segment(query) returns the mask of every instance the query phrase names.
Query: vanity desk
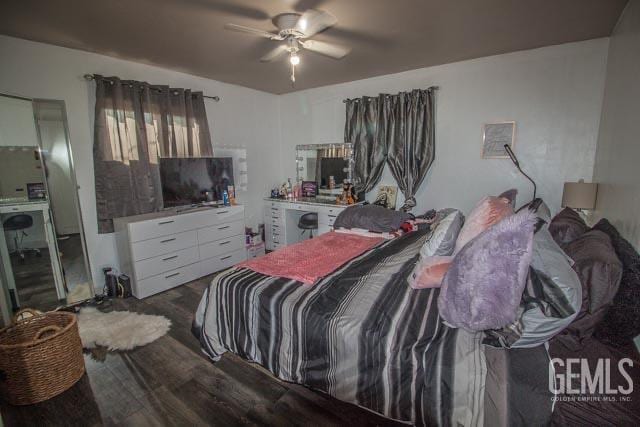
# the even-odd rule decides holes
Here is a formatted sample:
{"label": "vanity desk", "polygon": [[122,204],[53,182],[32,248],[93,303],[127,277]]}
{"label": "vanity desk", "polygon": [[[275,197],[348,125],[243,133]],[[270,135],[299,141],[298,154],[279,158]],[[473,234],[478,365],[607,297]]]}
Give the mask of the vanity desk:
{"label": "vanity desk", "polygon": [[266,248],[271,251],[302,240],[302,231],[298,227],[299,218],[306,213],[314,212],[318,214],[318,229],[313,231],[313,235],[320,235],[332,230],[335,219],[349,205],[342,205],[330,200],[317,198],[283,199],[265,198],[265,219],[265,228]]}

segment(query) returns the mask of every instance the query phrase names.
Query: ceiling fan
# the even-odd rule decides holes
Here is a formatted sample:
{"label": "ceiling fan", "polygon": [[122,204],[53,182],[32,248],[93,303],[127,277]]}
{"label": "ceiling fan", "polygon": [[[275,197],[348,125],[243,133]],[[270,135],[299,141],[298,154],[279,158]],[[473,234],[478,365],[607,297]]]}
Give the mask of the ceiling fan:
{"label": "ceiling fan", "polygon": [[291,67],[291,81],[295,84],[295,66],[300,63],[299,50],[304,49],[336,59],[341,59],[349,53],[350,49],[336,44],[315,40],[310,40],[311,37],[324,30],[335,25],[338,21],[335,17],[327,12],[310,9],[301,14],[297,13],[285,13],[275,16],[272,20],[273,24],[278,28],[278,32],[270,32],[231,23],[226,24],[225,29],[250,34],[281,43],[262,57],[259,61],[270,62],[288,53]]}

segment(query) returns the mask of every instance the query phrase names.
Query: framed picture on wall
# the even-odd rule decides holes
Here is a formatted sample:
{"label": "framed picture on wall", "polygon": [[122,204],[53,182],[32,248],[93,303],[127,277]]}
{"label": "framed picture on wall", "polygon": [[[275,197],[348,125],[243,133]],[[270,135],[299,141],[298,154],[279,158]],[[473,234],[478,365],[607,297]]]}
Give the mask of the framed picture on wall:
{"label": "framed picture on wall", "polygon": [[515,139],[515,131],[516,125],[515,121],[505,121],[507,122],[486,123],[483,128],[483,135],[482,158],[487,159],[494,159],[509,158],[504,146],[507,145],[513,150]]}
{"label": "framed picture on wall", "polygon": [[387,186],[383,185],[378,188],[377,196],[373,204],[382,206],[388,209],[395,210],[396,205],[397,193],[397,186]]}

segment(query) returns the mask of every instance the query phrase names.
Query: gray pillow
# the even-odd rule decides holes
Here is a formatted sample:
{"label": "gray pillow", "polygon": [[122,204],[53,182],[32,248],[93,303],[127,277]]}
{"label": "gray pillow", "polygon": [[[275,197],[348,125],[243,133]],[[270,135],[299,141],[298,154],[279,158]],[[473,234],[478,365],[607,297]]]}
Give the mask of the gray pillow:
{"label": "gray pillow", "polygon": [[[448,256],[452,254],[455,247],[457,237],[462,227],[464,220],[464,216],[460,211],[453,209],[447,209],[442,211],[438,212],[436,222],[431,226],[432,230],[427,237],[427,238],[420,251],[421,258],[425,258],[431,256]],[[439,219],[440,215],[443,218]]]}
{"label": "gray pillow", "polygon": [[343,210],[338,216],[334,223],[334,228],[344,228],[348,229],[357,228],[379,233],[386,232],[392,232],[398,230],[402,224],[412,218],[411,214],[404,212],[391,210],[377,205],[355,205]]}

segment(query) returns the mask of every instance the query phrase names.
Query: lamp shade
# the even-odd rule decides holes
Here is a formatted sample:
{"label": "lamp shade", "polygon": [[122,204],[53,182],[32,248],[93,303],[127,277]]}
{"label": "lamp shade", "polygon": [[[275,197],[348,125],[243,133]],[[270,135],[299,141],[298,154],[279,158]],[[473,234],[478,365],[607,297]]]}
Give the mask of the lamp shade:
{"label": "lamp shade", "polygon": [[567,207],[575,209],[586,209],[590,210],[595,209],[598,185],[597,183],[586,183],[582,180],[579,182],[565,182],[564,187],[562,201],[562,207]]}

